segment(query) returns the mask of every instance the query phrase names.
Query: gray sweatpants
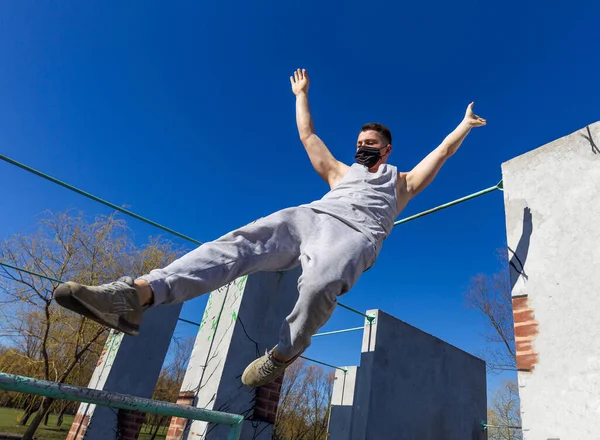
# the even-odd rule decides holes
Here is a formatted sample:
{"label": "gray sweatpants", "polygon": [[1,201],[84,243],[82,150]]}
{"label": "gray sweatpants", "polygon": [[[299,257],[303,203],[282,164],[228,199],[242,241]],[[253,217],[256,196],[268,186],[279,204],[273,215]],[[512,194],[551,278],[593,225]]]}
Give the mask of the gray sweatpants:
{"label": "gray sweatpants", "polygon": [[332,216],[304,207],[297,207],[282,210],[235,230],[214,241],[203,244],[164,268],[154,270],[142,278],[148,281],[153,289],[155,304],[180,303],[219,288],[241,276],[260,271],[272,271],[287,270],[302,264],[302,273],[298,282],[299,299],[283,323],[277,350],[283,356],[290,358],[303,351],[310,345],[312,335],[328,321],[337,303],[337,297],[350,290],[363,272],[373,265],[377,257],[378,250],[365,235]]}

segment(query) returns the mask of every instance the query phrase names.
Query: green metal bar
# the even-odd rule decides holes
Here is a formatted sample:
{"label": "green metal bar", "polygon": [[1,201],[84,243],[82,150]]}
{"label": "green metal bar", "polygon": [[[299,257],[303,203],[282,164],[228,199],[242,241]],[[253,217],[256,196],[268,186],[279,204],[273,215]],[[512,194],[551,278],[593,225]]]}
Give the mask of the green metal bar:
{"label": "green metal bar", "polygon": [[235,425],[231,427],[227,440],[236,440],[240,439],[242,430],[243,423],[242,419],[240,422]]}
{"label": "green metal bar", "polygon": [[[203,421],[226,425],[239,430],[239,426],[243,421],[243,417],[240,415],[175,404],[122,394],[58,383],[4,373],[0,373],[0,389],[37,395],[58,399],[89,403],[116,408],[138,411],[162,415]],[[228,438],[232,440],[238,439],[239,435],[230,434]]]}
{"label": "green metal bar", "polygon": [[203,243],[155,222],[116,205],[75,187],[69,184],[21,163],[0,154],[0,159],[5,161],[22,169],[57,184],[77,193],[107,206],[148,224],[179,237],[199,245]]}
{"label": "green metal bar", "polygon": [[424,216],[438,211],[455,205],[492,192],[498,190],[503,190],[503,183],[501,180],[497,185],[480,191],[458,199],[436,207],[408,217],[397,221],[394,224],[394,226],[405,223]]}
{"label": "green metal bar", "polygon": [[488,428],[501,428],[518,429],[522,429],[522,426],[504,425],[493,425],[487,424],[483,421],[480,422],[481,428],[481,430],[484,431]]}
{"label": "green metal bar", "polygon": [[55,278],[50,277],[25,269],[17,267],[7,263],[0,262],[0,265],[17,271],[27,273],[33,276],[35,276],[60,284],[64,283],[63,282]]}
{"label": "green metal bar", "polygon": [[[51,277],[25,269],[6,263],[0,262],[0,266],[2,266],[21,272],[27,273],[33,276],[37,276],[37,277],[61,284],[65,283],[64,282],[55,278]],[[189,324],[195,325],[199,327],[201,325],[198,323],[181,318],[178,318],[178,320]]]}
{"label": "green metal bar", "polygon": [[339,306],[355,313],[360,315],[364,317],[370,322],[374,321],[374,317],[368,315],[350,307],[338,302],[338,306]]}
{"label": "green metal bar", "polygon": [[364,327],[356,327],[354,328],[350,328],[341,330],[326,332],[320,333],[313,335],[313,337],[331,335],[338,334],[348,332],[362,330],[364,330]]}
{"label": "green metal bar", "polygon": [[344,368],[336,366],[319,361],[307,357],[301,356],[299,356],[299,357],[308,361],[311,362],[326,366],[331,368],[338,369],[345,372],[345,374],[348,370]]}
{"label": "green metal bar", "polygon": [[194,325],[199,327],[200,325],[200,323],[195,322],[187,320],[182,318],[178,318],[178,320],[186,323]]}

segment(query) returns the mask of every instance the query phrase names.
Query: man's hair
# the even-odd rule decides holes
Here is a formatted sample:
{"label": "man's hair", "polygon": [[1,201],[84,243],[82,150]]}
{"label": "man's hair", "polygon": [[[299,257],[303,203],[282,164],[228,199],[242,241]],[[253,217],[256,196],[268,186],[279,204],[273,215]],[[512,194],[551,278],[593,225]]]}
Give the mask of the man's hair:
{"label": "man's hair", "polygon": [[361,129],[361,132],[372,130],[377,132],[386,139],[389,144],[393,143],[392,142],[392,136],[390,131],[387,127],[382,124],[378,123],[368,123],[364,125],[363,125]]}

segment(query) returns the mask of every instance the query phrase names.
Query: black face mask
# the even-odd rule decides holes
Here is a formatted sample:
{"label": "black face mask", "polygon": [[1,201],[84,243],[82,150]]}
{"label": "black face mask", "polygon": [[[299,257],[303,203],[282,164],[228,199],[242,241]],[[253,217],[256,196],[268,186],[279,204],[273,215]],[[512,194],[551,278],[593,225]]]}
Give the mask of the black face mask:
{"label": "black face mask", "polygon": [[358,150],[355,155],[355,161],[359,164],[363,165],[369,168],[373,167],[381,158],[380,150],[386,147],[376,148],[364,146],[360,146]]}

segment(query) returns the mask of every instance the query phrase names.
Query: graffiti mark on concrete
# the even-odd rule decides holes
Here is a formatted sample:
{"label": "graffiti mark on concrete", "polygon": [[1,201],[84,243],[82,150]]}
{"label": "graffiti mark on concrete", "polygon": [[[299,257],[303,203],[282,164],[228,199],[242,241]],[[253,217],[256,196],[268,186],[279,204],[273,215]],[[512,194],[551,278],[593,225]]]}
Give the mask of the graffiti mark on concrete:
{"label": "graffiti mark on concrete", "polygon": [[585,138],[590,144],[592,153],[595,154],[600,154],[600,150],[596,144],[595,143],[588,125],[587,127],[586,125],[587,135],[581,134],[581,136]]}

